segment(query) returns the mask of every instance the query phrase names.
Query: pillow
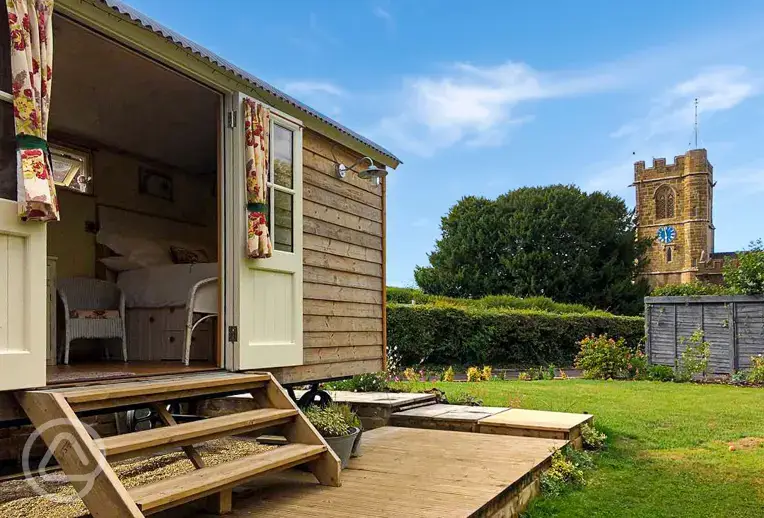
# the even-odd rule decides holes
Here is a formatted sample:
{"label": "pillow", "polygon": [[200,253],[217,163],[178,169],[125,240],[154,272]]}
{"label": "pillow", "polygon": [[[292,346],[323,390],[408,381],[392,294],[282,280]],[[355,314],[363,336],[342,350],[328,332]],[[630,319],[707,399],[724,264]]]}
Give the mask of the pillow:
{"label": "pillow", "polygon": [[127,257],[117,256],[112,257],[102,258],[98,260],[105,265],[108,269],[116,272],[120,272],[139,269],[143,266],[131,260]]}
{"label": "pillow", "polygon": [[97,242],[105,246],[117,255],[125,257],[131,262],[140,265],[137,267],[148,267],[168,264],[172,264],[171,258],[164,246],[152,240],[118,234],[104,231],[100,231],[97,236]]}
{"label": "pillow", "polygon": [[183,264],[206,263],[210,261],[205,250],[200,248],[189,248],[176,245],[170,245],[170,254],[174,264]]}

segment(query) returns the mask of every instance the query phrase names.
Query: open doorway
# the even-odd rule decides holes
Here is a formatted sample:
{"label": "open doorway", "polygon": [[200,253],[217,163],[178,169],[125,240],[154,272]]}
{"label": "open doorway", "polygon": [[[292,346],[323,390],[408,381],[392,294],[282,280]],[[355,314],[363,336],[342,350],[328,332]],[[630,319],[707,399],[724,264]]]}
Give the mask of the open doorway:
{"label": "open doorway", "polygon": [[221,94],[164,67],[57,14],[54,24],[54,60],[55,70],[49,127],[49,136],[62,220],[48,225],[49,340],[48,384],[66,383],[213,369],[221,367],[221,320],[211,315],[193,329],[188,354],[186,350],[189,314],[192,320],[219,312],[219,296],[222,278],[219,215]]}

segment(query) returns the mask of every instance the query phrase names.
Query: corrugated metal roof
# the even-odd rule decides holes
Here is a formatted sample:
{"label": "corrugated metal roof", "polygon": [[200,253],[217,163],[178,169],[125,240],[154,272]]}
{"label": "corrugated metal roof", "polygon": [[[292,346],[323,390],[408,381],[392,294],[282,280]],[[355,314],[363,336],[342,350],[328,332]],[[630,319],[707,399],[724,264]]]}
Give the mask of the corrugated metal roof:
{"label": "corrugated metal roof", "polygon": [[383,147],[347,128],[331,118],[313,109],[281,91],[264,81],[237,67],[228,61],[141,13],[128,5],[118,0],[99,0],[121,15],[160,35],[168,40],[208,61],[218,67],[233,73],[256,87],[264,90],[304,112],[335,128],[343,133],[400,163],[400,159]]}

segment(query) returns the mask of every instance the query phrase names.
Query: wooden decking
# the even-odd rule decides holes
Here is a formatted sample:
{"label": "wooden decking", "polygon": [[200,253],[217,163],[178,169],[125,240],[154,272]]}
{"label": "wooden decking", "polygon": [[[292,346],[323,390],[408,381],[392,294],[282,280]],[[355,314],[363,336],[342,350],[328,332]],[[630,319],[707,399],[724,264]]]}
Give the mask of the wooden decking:
{"label": "wooden decking", "polygon": [[99,362],[73,363],[69,365],[53,365],[47,367],[47,385],[74,384],[88,382],[106,382],[114,380],[175,374],[184,374],[220,370],[213,362],[193,362],[188,366],[183,365],[181,361],[132,361],[128,362],[116,361],[102,361]]}
{"label": "wooden decking", "polygon": [[578,448],[582,447],[581,426],[592,422],[594,416],[587,414],[579,414],[497,407],[476,407],[440,404],[434,404],[393,413],[390,418],[390,424],[396,426],[481,433],[486,434],[506,435],[552,439],[571,441],[574,447]]}
{"label": "wooden decking", "polygon": [[298,516],[316,518],[405,516],[409,517],[516,516],[516,511],[538,492],[538,472],[547,465],[553,449],[563,446],[567,441],[408,428],[384,427],[363,434],[363,456],[351,460],[349,467],[342,474],[342,486],[338,488],[321,486],[305,473],[291,471],[263,479],[247,486],[245,492],[234,499],[234,513],[230,516],[241,517],[249,516],[268,517]]}

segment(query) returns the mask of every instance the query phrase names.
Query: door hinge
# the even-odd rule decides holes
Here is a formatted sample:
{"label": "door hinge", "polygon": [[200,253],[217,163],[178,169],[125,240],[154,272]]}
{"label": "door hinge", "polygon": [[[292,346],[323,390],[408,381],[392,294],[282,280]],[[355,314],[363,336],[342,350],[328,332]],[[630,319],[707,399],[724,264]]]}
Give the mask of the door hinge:
{"label": "door hinge", "polygon": [[238,326],[229,326],[228,329],[228,341],[234,343],[238,342]]}
{"label": "door hinge", "polygon": [[228,112],[228,127],[232,129],[236,128],[237,114],[236,110],[233,110]]}

